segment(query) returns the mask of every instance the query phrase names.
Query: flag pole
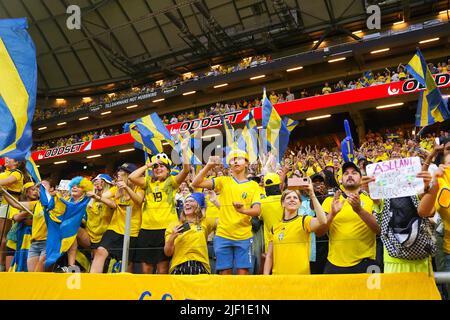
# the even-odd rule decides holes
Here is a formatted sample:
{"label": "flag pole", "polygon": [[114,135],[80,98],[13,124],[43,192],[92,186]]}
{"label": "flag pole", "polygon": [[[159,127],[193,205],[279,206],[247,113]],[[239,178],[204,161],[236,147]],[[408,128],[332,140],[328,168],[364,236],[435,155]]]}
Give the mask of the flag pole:
{"label": "flag pole", "polygon": [[0,191],[5,194],[8,198],[17,205],[22,208],[22,210],[33,216],[33,213],[27,208],[17,200],[2,186],[0,186]]}
{"label": "flag pole", "polygon": [[126,216],[125,231],[123,245],[122,261],[121,268],[121,272],[123,273],[127,271],[128,265],[129,250],[130,236],[131,221],[132,207],[127,205],[126,210]]}

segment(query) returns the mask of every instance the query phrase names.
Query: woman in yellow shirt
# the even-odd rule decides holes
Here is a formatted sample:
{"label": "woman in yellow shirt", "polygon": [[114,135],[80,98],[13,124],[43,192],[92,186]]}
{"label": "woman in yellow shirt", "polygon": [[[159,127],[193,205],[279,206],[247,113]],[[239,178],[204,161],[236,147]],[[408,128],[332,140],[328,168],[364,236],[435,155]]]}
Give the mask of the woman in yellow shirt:
{"label": "woman in yellow shirt", "polygon": [[[25,172],[24,163],[14,160],[15,159],[5,157],[5,166],[6,170],[0,174],[0,186],[4,188],[18,201],[23,185],[23,172]],[[2,200],[0,207],[0,238],[1,242],[0,247],[0,272],[5,271],[7,235],[12,225],[11,219],[8,218],[10,206],[7,204],[6,200]]]}
{"label": "woman in yellow shirt", "polygon": [[315,211],[316,217],[298,215],[298,210],[301,206],[300,193],[296,190],[285,190],[281,197],[283,212],[279,212],[282,217],[282,221],[274,225],[269,236],[269,244],[264,267],[264,274],[310,274],[310,265],[309,261],[310,255],[310,233],[319,231],[321,227],[326,225],[327,219],[321,205],[317,199],[311,182],[303,188],[307,190]]}
{"label": "woman in yellow shirt", "polygon": [[[110,223],[107,230],[103,235],[92,263],[90,273],[99,273],[103,272],[104,265],[107,258],[111,256],[117,260],[122,260],[122,251],[125,232],[126,208],[131,206],[130,241],[129,261],[134,262],[135,249],[142,218],[142,213],[141,209],[144,198],[144,191],[139,187],[132,184],[129,180],[129,174],[137,168],[133,163],[124,163],[118,168],[116,185],[96,199],[106,204],[114,209]],[[131,273],[133,265],[130,262],[126,270]]]}
{"label": "woman in yellow shirt", "polygon": [[211,273],[207,244],[207,238],[209,233],[216,228],[217,222],[217,218],[205,218],[202,211],[206,208],[205,198],[203,194],[197,192],[191,194],[186,198],[179,222],[174,222],[169,225],[165,233],[165,243],[164,250],[165,256],[172,256],[171,265],[169,271],[172,274],[207,274]]}

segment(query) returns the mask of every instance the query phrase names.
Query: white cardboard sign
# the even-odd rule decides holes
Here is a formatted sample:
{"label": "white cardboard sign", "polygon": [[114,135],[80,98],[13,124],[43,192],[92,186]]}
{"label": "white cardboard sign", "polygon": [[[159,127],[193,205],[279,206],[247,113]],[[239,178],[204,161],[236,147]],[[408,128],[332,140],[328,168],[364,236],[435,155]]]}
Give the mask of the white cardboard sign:
{"label": "white cardboard sign", "polygon": [[409,158],[395,159],[387,161],[371,164],[366,167],[367,176],[373,176],[376,178],[375,182],[369,183],[369,191],[371,199],[379,199],[396,198],[415,195],[422,193],[424,190],[424,186],[423,179],[415,177],[421,170],[421,163],[419,157],[411,157]]}

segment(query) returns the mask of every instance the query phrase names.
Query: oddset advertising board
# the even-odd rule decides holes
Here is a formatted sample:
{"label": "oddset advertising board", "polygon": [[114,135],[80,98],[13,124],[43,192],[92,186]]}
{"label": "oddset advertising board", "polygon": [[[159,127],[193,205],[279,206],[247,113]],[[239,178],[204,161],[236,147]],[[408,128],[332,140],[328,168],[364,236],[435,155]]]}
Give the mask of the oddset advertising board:
{"label": "oddset advertising board", "polygon": [[[325,95],[309,97],[287,102],[279,103],[274,106],[278,113],[282,116],[315,110],[323,109],[372,100],[380,99],[417,92],[424,89],[415,79],[409,79],[407,80],[361,88],[352,90],[338,92]],[[134,142],[130,134],[128,133],[85,142],[81,142],[65,146],[60,146],[44,150],[36,151],[32,153],[32,157],[36,161],[90,151],[97,150],[124,145],[129,145]],[[208,129],[222,126],[222,116],[233,125],[243,122],[249,110],[245,109],[232,112],[221,115],[215,115],[199,119],[195,119],[165,126],[173,136],[179,133],[189,132]],[[434,75],[438,87],[444,88],[450,86],[450,73]],[[262,116],[260,107],[253,109],[255,119],[260,120]]]}

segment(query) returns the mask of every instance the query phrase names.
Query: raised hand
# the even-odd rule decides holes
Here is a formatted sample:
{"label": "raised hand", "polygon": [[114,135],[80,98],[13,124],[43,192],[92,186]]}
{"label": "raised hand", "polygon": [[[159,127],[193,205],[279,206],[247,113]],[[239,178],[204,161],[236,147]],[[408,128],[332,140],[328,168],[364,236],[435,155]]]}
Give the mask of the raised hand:
{"label": "raised hand", "polygon": [[334,215],[335,215],[341,211],[343,207],[345,200],[340,201],[340,196],[342,193],[339,189],[335,194],[332,203],[331,210],[331,214]]}

